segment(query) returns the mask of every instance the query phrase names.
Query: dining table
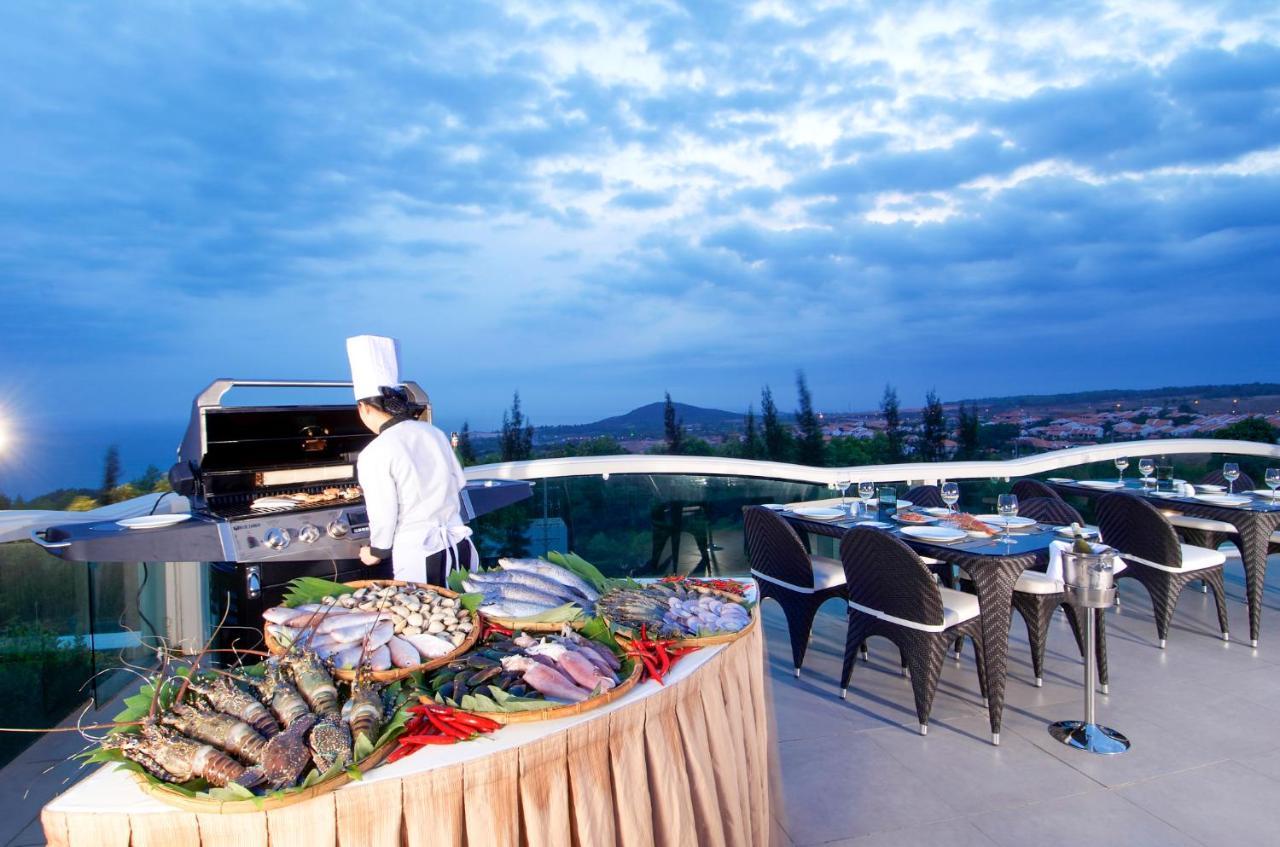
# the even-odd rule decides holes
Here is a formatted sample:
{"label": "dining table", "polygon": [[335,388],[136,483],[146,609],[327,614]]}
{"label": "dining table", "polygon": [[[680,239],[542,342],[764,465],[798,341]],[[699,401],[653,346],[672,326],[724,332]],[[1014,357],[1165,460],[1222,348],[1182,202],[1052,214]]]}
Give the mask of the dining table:
{"label": "dining table", "polygon": [[1107,494],[1120,492],[1144,498],[1162,511],[1224,522],[1236,529],[1228,535],[1238,549],[1245,574],[1245,588],[1249,614],[1251,647],[1257,649],[1259,637],[1269,541],[1280,525],[1280,501],[1267,494],[1248,493],[1248,501],[1234,506],[1215,501],[1214,492],[1197,490],[1193,495],[1178,491],[1161,491],[1139,480],[1111,481],[1060,479],[1050,479],[1045,482],[1060,494],[1079,496],[1092,500]]}
{"label": "dining table", "polygon": [[1008,532],[1007,541],[1002,537],[976,538],[969,535],[955,543],[926,540],[902,533],[904,528],[886,508],[883,516],[877,507],[864,514],[848,512],[846,517],[827,518],[806,514],[803,506],[794,504],[779,511],[808,544],[807,534],[840,538],[852,528],[872,521],[883,525],[881,530],[893,534],[922,556],[960,567],[968,574],[975,587],[980,606],[981,627],[984,644],[983,658],[988,691],[987,706],[993,743],[999,744],[1006,684],[1008,648],[1014,586],[1023,570],[1044,569],[1048,564],[1051,542],[1062,538],[1057,528],[1038,524]]}

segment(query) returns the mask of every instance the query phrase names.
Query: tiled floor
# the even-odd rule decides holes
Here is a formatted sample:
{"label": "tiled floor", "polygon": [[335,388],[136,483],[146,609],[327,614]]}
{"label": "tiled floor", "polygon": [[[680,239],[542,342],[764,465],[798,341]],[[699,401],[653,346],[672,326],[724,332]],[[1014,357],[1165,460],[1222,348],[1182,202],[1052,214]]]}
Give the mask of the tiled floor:
{"label": "tiled floor", "polygon": [[830,602],[819,616],[802,677],[794,679],[783,618],[775,604],[765,606],[784,799],[779,838],[782,845],[958,845],[1217,845],[1280,844],[1280,557],[1273,557],[1260,649],[1248,648],[1242,572],[1237,560],[1228,560],[1229,613],[1235,641],[1220,641],[1211,598],[1193,589],[1182,596],[1167,651],[1158,650],[1148,598],[1135,581],[1123,581],[1122,607],[1107,618],[1112,692],[1098,701],[1099,720],[1129,735],[1134,748],[1118,757],[1095,756],[1062,747],[1045,732],[1049,721],[1081,717],[1083,667],[1062,614],[1050,634],[1045,687],[1033,688],[1024,624],[1015,617],[1001,747],[991,746],[971,654],[946,665],[926,738],[918,735],[909,680],[900,675],[896,654],[886,641],[872,641],[870,665],[858,664],[846,702],[836,696],[845,622],[837,602]]}
{"label": "tiled floor", "polygon": [[[1227,567],[1233,642],[1219,641],[1211,599],[1193,590],[1183,595],[1167,651],[1157,649],[1148,599],[1135,582],[1124,582],[1122,608],[1108,618],[1112,694],[1099,698],[1099,719],[1126,733],[1135,744],[1130,752],[1115,758],[1092,756],[1059,746],[1044,730],[1048,721],[1080,717],[1082,665],[1061,614],[1051,632],[1044,688],[1033,688],[1025,633],[1018,618],[1011,638],[1010,671],[1001,747],[991,747],[970,650],[960,664],[946,664],[927,738],[917,735],[910,688],[886,642],[871,642],[871,664],[857,666],[847,702],[836,696],[845,624],[838,603],[830,602],[819,615],[803,675],[794,679],[782,615],[768,602],[765,613],[784,798],[775,833],[778,847],[824,844],[869,847],[974,847],[1042,845],[1280,845],[1280,557],[1274,557],[1259,651],[1249,649],[1241,569],[1233,559]],[[0,772],[0,846],[42,845],[39,808],[80,772],[68,759],[82,744],[73,733],[41,739],[21,760]]]}

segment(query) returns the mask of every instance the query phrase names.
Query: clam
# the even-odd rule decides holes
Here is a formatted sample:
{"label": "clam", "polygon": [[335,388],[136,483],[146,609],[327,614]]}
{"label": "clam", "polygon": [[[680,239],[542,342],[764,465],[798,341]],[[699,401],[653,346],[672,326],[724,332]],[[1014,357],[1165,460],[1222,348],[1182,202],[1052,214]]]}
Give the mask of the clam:
{"label": "clam", "polygon": [[436,634],[444,631],[445,628],[443,623],[437,621],[430,623],[426,630],[430,634]]}

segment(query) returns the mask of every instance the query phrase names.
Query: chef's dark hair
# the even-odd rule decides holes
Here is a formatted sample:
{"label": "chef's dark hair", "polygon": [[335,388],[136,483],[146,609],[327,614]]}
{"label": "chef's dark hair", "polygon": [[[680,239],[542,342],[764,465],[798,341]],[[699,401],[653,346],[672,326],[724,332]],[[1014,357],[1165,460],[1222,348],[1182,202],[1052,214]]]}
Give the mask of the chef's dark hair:
{"label": "chef's dark hair", "polygon": [[359,403],[366,404],[382,412],[395,416],[409,415],[414,411],[404,388],[380,387],[380,395],[361,399]]}

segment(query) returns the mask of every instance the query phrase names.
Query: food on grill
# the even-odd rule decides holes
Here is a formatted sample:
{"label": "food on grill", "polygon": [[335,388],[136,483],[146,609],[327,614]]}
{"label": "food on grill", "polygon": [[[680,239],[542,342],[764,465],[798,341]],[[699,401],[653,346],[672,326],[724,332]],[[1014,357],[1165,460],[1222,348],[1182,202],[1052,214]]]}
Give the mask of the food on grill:
{"label": "food on grill", "polygon": [[296,644],[305,646],[340,669],[354,669],[364,656],[373,670],[380,671],[392,668],[409,668],[446,655],[459,648],[476,625],[471,613],[454,598],[445,596],[427,586],[384,586],[374,585],[324,597],[320,603],[276,607],[264,611],[265,628],[277,645],[285,649]]}
{"label": "food on grill", "polygon": [[971,533],[991,536],[996,534],[994,530],[988,525],[979,520],[971,514],[961,512],[954,515],[943,520],[953,524],[959,529]]}
{"label": "food on grill", "polygon": [[596,610],[612,624],[638,631],[644,626],[650,635],[674,638],[699,637],[737,632],[746,627],[750,620],[750,613],[744,601],[716,593],[705,587],[680,583],[650,583],[642,586],[612,589],[604,594],[596,604]]}

